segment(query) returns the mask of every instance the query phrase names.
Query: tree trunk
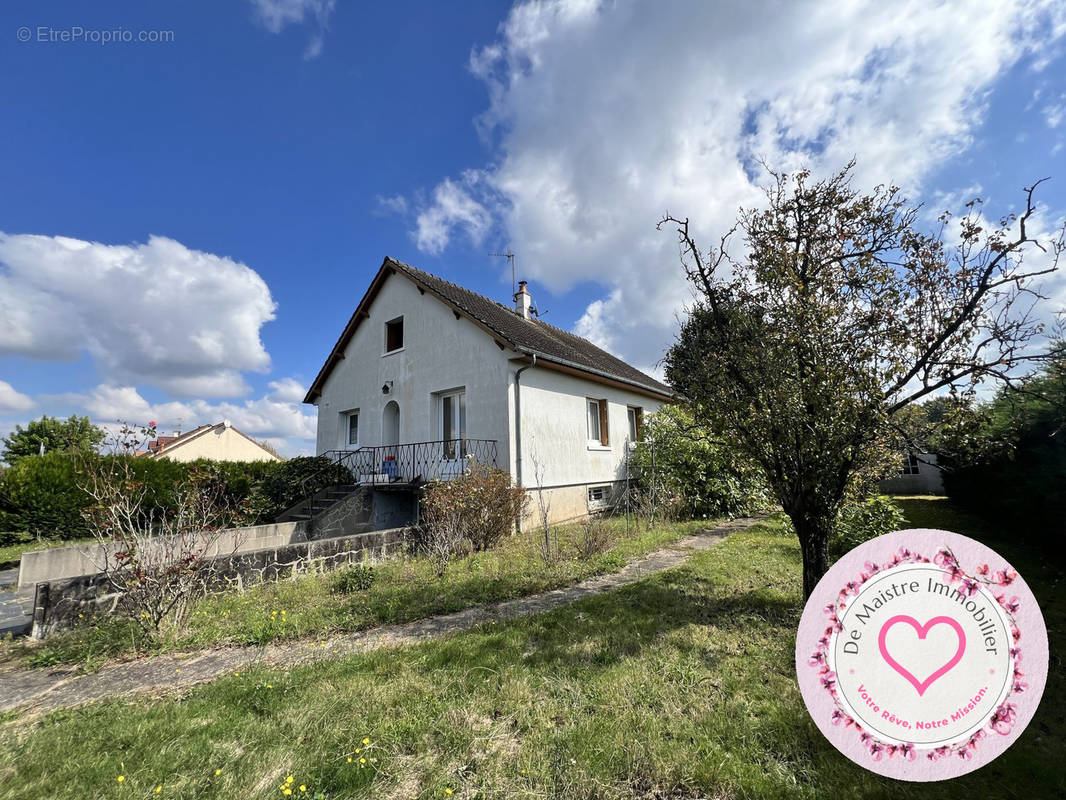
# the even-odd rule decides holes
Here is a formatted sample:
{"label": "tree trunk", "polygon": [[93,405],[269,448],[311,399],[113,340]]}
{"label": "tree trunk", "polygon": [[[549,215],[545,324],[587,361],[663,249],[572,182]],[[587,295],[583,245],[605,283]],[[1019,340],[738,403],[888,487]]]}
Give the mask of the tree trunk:
{"label": "tree trunk", "polygon": [[803,565],[803,589],[805,601],[810,596],[819,581],[829,568],[828,544],[833,522],[832,518],[810,517],[789,514],[792,521],[801,545]]}

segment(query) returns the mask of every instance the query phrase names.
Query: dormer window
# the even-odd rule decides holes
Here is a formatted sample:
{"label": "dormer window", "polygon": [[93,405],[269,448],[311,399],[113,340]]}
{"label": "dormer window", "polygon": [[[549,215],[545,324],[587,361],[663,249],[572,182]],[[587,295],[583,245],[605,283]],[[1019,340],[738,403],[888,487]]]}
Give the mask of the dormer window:
{"label": "dormer window", "polygon": [[401,316],[389,321],[385,323],[385,353],[390,353],[404,348],[404,338],[403,317]]}

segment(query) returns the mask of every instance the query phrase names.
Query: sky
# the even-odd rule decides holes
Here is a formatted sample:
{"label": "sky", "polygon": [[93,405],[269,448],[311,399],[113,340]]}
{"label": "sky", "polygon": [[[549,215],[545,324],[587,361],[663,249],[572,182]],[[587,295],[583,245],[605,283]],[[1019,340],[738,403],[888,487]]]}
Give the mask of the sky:
{"label": "sky", "polygon": [[[654,375],[691,297],[679,265],[676,238],[654,226],[664,213],[690,218],[697,239],[708,244],[732,225],[739,206],[757,206],[765,179],[759,160],[788,171],[804,165],[821,175],[855,158],[858,185],[896,184],[928,209],[927,222],[979,195],[991,220],[1018,209],[1024,187],[1040,177],[1038,233],[1049,236],[1066,216],[1066,3],[1041,0],[967,0],[963,2],[658,2],[567,0],[366,3],[313,0],[49,2],[9,0],[0,6],[0,84],[5,112],[0,130],[0,435],[41,415],[87,414],[98,424],[158,422],[161,432],[225,420],[288,455],[313,453],[316,415],[301,399],[386,254],[510,304],[511,276],[506,260],[488,255],[510,249],[546,321],[577,332]],[[1049,278],[1045,315],[1066,304],[1066,275]]]}

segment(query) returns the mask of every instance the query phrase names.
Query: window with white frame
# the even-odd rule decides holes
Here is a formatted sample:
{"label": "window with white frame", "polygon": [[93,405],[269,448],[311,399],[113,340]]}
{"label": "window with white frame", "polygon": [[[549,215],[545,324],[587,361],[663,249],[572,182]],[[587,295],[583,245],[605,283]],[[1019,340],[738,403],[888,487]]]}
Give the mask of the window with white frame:
{"label": "window with white frame", "polygon": [[465,458],[466,452],[466,406],[465,389],[439,394],[440,424],[441,438],[444,443],[444,454],[447,459]]}
{"label": "window with white frame", "polygon": [[641,407],[635,407],[631,406],[627,408],[627,417],[629,432],[629,442],[639,442],[642,434],[643,420],[643,411]]}
{"label": "window with white frame", "polygon": [[602,507],[608,504],[610,493],[610,487],[606,485],[594,486],[588,488],[588,506],[591,508]]}
{"label": "window with white frame", "polygon": [[350,447],[358,447],[359,441],[359,410],[354,410],[345,413],[345,442]]}
{"label": "window with white frame", "polygon": [[587,437],[590,444],[602,446],[609,446],[608,430],[607,400],[601,399],[587,398]]}
{"label": "window with white frame", "polygon": [[901,475],[916,475],[920,474],[920,461],[916,453],[908,453],[905,457]]}

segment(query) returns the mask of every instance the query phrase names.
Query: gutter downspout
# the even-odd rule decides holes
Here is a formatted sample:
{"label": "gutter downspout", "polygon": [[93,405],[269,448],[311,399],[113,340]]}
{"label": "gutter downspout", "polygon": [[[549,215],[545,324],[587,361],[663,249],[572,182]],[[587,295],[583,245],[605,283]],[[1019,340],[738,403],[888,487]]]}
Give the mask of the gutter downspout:
{"label": "gutter downspout", "polygon": [[515,423],[516,483],[518,487],[523,487],[523,470],[521,416],[521,402],[520,379],[523,372],[535,366],[537,362],[537,355],[533,352],[531,363],[516,370],[515,375]]}

